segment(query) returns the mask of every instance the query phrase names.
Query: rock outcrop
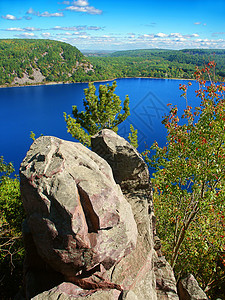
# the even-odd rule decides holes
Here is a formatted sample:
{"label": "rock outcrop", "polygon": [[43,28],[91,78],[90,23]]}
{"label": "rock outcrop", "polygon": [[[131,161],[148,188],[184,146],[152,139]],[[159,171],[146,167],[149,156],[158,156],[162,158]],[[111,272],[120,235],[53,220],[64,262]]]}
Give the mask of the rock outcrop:
{"label": "rock outcrop", "polygon": [[27,299],[105,299],[145,300],[150,299],[178,299],[176,291],[176,284],[172,270],[160,251],[161,244],[156,234],[152,200],[152,191],[147,167],[140,154],[126,141],[110,130],[104,130],[92,138],[92,151],[79,144],[61,140],[53,137],[40,137],[32,145],[21,165],[20,171],[22,196],[27,216],[23,229],[25,239],[26,255],[24,271],[26,295]]}
{"label": "rock outcrop", "polygon": [[[147,166],[139,152],[124,139],[111,130],[104,129],[93,137],[91,141],[93,151],[97,153],[109,163],[112,169],[116,181],[121,187],[123,193],[128,201],[131,205],[138,230],[138,236],[137,245],[134,251],[118,263],[112,275],[113,281],[118,282],[122,281],[125,289],[133,291],[139,300],[150,299],[178,299],[176,291],[176,282],[171,267],[162,255],[160,250],[161,244],[159,239],[156,234],[155,218],[153,208],[153,200],[152,189]],[[126,272],[121,271],[126,269]]]}
{"label": "rock outcrop", "polygon": [[179,299],[182,300],[207,300],[208,298],[204,292],[199,286],[198,283],[195,278],[192,274],[189,274],[186,278],[179,280],[178,285],[178,291]]}

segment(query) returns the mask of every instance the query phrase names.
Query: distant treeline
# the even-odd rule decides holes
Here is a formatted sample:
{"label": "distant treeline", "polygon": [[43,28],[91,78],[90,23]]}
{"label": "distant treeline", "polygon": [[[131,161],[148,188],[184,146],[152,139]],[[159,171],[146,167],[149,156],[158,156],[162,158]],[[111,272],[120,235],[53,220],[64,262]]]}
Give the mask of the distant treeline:
{"label": "distant treeline", "polygon": [[[12,85],[19,84],[19,79],[24,79],[24,84],[56,82],[85,82],[101,80],[108,80],[116,78],[133,77],[175,78],[188,79],[192,79],[197,65],[201,69],[210,61],[214,59],[216,63],[215,76],[217,80],[225,81],[225,50],[212,50],[198,49],[176,50],[161,50],[157,49],[141,50],[120,51],[107,53],[103,52],[95,52],[86,54],[86,57],[75,47],[63,42],[49,40],[33,39],[6,39],[0,41],[0,85]],[[40,81],[37,77],[37,73],[43,77]]]}
{"label": "distant treeline", "polygon": [[147,77],[192,79],[197,66],[203,68],[209,61],[214,60],[216,63],[215,75],[217,80],[224,80],[225,76],[225,50],[192,49],[178,50],[168,50],[151,49],[147,50],[141,50],[119,51],[103,56],[101,53],[98,58],[96,53],[93,54],[89,53],[88,56],[89,60],[94,67],[96,75],[101,74],[104,69],[106,78],[108,76],[113,77]]}

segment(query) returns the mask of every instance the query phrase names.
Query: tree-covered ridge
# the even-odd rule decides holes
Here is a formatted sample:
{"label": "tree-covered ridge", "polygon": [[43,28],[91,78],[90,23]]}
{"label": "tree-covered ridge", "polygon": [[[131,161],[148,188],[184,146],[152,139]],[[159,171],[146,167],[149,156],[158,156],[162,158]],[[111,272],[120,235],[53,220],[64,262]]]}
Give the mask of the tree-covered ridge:
{"label": "tree-covered ridge", "polygon": [[9,39],[5,40],[0,40],[0,85],[9,84],[22,84],[44,82],[73,82],[86,81],[93,72],[92,67],[90,63],[77,48],[65,43],[57,41],[47,40],[23,39]]}
{"label": "tree-covered ridge", "polygon": [[192,79],[197,66],[203,69],[209,61],[215,60],[216,64],[215,76],[217,80],[224,81],[225,75],[225,50],[193,49],[176,50],[154,49],[149,49],[109,52],[100,51],[100,52],[93,51],[85,54],[88,58],[83,55],[77,48],[69,44],[57,41],[41,39],[8,39],[4,40],[0,40],[0,85],[22,85],[53,82],[86,82],[107,80],[111,80],[116,78],[133,77],[171,78],[188,79]]}
{"label": "tree-covered ridge", "polygon": [[119,51],[109,54],[104,57],[97,57],[95,52],[93,58],[89,52],[89,59],[93,65],[96,71],[95,76],[101,73],[102,69],[106,69],[105,76],[109,75],[112,77],[144,77],[167,78],[179,78],[190,79],[194,78],[194,73],[197,65],[202,68],[210,61],[213,60],[216,62],[216,78],[219,80],[224,80],[225,76],[225,50],[203,49],[168,50],[162,49],[145,49],[141,50],[137,50]]}

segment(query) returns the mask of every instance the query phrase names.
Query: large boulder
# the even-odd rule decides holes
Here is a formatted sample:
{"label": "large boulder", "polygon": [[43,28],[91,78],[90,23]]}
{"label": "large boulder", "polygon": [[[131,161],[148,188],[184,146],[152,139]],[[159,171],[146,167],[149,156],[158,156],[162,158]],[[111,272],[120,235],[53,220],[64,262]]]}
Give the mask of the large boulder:
{"label": "large boulder", "polygon": [[[137,228],[130,205],[123,195],[120,188],[114,181],[111,169],[107,162],[79,143],[64,141],[54,137],[45,136],[37,139],[32,145],[20,167],[21,189],[24,205],[27,216],[26,220],[27,228],[24,235],[31,236],[39,256],[50,268],[64,276],[65,280],[71,281],[83,288],[110,288],[110,284],[93,279],[84,281],[97,272],[101,276],[135,248],[137,237]],[[29,265],[26,269],[30,271]]]}
{"label": "large boulder", "polygon": [[111,130],[105,129],[91,138],[92,150],[105,159],[111,166],[115,179],[120,185],[123,193],[128,201],[131,205],[135,220],[137,224],[138,232],[137,244],[135,250],[121,260],[115,267],[111,276],[114,283],[123,283],[124,289],[131,290],[136,296],[138,300],[153,299],[178,299],[176,288],[176,283],[172,269],[161,253],[160,249],[161,245],[156,235],[156,221],[153,209],[153,194],[147,166],[142,157],[137,150],[124,139]]}
{"label": "large boulder", "polygon": [[[25,244],[27,251],[25,262],[26,294],[28,299],[74,299],[135,300],[162,300],[172,299],[177,300],[176,283],[171,267],[162,255],[160,241],[156,234],[156,224],[153,208],[153,200],[152,189],[147,166],[138,151],[122,138],[112,131],[105,129],[92,138],[92,148],[93,152],[78,143],[67,142],[51,137],[42,137],[35,141],[21,165],[21,190],[27,217],[24,227]],[[48,277],[53,280],[44,280]]]}

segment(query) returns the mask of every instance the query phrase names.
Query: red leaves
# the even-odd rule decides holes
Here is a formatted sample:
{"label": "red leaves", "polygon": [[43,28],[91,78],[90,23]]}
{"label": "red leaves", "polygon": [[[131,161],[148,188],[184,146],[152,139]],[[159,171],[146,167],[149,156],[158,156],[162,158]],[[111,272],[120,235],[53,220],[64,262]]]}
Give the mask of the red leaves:
{"label": "red leaves", "polygon": [[216,66],[216,65],[215,61],[210,61],[208,64],[209,67],[211,68]]}
{"label": "red leaves", "polygon": [[202,144],[206,144],[207,142],[206,138],[202,138]]}
{"label": "red leaves", "polygon": [[187,87],[184,83],[183,85],[179,84],[180,88],[179,86],[179,89],[184,91],[185,93],[187,91]]}

